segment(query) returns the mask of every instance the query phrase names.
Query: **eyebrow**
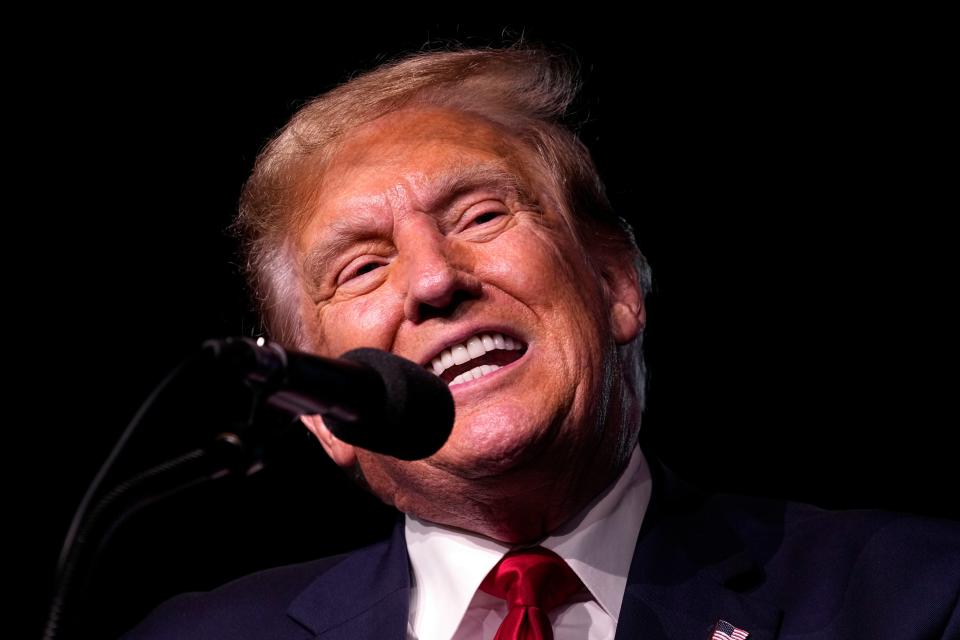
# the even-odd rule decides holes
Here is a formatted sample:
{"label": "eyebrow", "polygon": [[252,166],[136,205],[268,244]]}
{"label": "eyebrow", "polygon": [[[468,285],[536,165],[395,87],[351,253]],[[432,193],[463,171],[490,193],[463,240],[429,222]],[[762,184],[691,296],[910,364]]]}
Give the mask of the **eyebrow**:
{"label": "eyebrow", "polygon": [[513,192],[523,204],[533,204],[533,200],[527,187],[517,174],[508,170],[499,164],[479,164],[464,168],[457,168],[438,177],[428,196],[421,205],[428,212],[447,209],[459,198],[468,193],[484,188]]}
{"label": "eyebrow", "polygon": [[[468,167],[458,167],[435,178],[426,195],[418,205],[424,211],[433,213],[448,210],[457,200],[465,195],[484,188],[513,194],[523,205],[540,210],[520,177],[499,164],[476,164]],[[381,239],[389,232],[388,225],[384,225],[383,218],[370,211],[373,207],[361,207],[356,214],[331,222],[323,236],[309,251],[304,262],[305,273],[314,281],[323,275],[327,267],[336,257],[355,244]]]}
{"label": "eyebrow", "polygon": [[382,219],[368,211],[361,211],[345,219],[338,220],[331,223],[323,238],[315,243],[309,251],[304,261],[305,272],[312,282],[316,282],[325,272],[331,262],[350,247],[356,244],[383,238],[387,230],[383,228]]}

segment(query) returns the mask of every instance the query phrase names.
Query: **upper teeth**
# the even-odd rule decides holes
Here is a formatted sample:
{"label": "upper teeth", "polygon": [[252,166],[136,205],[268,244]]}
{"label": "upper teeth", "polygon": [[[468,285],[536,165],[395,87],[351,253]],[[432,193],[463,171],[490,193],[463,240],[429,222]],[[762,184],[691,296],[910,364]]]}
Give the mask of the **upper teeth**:
{"label": "upper teeth", "polygon": [[[456,365],[463,364],[488,352],[499,349],[504,350],[519,350],[523,346],[511,337],[496,333],[475,335],[465,342],[452,346],[444,350],[432,360],[431,366],[435,374],[439,376],[446,370]],[[495,365],[481,365],[459,375],[450,383],[453,384],[470,380],[500,368]]]}

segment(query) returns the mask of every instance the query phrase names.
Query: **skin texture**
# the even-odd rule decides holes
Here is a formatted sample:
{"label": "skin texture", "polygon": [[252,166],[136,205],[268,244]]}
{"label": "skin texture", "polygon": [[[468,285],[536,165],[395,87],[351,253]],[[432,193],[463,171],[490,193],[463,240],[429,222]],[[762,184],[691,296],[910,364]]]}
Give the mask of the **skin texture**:
{"label": "skin texture", "polygon": [[452,387],[458,417],[449,441],[438,453],[426,460],[407,462],[353,448],[332,436],[317,415],[303,418],[336,463],[349,469],[357,459],[370,487],[382,500],[418,517],[514,543],[536,541],[576,513],[623,469],[640,422],[633,392],[624,384],[618,346],[632,342],[643,329],[645,315],[642,297],[629,256],[606,256],[591,260],[555,204],[558,199],[530,155],[500,127],[480,117],[436,108],[397,111],[353,131],[325,171],[311,218],[296,232],[295,247],[302,278],[301,308],[307,349],[331,357],[360,346],[384,349],[425,365],[443,349],[480,332],[499,331],[521,340],[527,347],[522,359],[480,379]]}

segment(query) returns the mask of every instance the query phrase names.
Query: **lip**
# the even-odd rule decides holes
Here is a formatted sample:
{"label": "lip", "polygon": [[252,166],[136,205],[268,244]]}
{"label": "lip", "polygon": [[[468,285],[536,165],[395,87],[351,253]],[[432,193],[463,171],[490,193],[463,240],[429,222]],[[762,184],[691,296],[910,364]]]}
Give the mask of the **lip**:
{"label": "lip", "polygon": [[[430,354],[420,365],[432,371],[431,362],[446,349],[464,342],[472,336],[487,333],[499,333],[520,341],[528,351],[531,346],[528,340],[521,336],[514,330],[503,326],[491,325],[480,325],[462,329],[439,342],[427,352]],[[522,356],[516,362],[523,360]],[[501,368],[507,368],[514,363]]]}

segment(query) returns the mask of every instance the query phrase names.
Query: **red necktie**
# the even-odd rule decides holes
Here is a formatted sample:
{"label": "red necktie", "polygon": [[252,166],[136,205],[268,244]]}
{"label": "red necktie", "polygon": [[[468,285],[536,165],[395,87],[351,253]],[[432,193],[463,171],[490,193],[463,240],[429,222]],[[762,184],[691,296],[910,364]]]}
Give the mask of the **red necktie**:
{"label": "red necktie", "polygon": [[487,593],[505,599],[508,605],[508,612],[493,640],[553,640],[553,632],[547,613],[565,602],[581,589],[582,583],[566,562],[554,553],[541,547],[509,552],[485,578],[480,588]]}

